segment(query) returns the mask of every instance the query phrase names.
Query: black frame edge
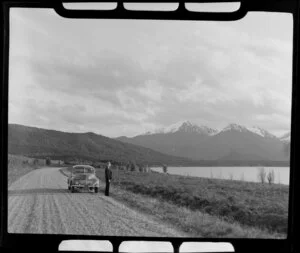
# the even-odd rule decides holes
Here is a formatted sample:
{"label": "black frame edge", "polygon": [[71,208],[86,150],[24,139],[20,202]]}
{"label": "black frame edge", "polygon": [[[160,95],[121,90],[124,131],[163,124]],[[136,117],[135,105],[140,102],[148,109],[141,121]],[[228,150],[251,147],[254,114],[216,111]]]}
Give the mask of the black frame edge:
{"label": "black frame edge", "polygon": [[[299,15],[299,1],[291,1],[291,7],[286,7],[285,11],[289,12],[293,8],[297,11],[293,13],[294,17],[294,34],[293,41],[294,45],[293,54],[293,77],[292,112],[291,141],[291,165],[294,169],[291,169],[290,178],[289,215],[288,240],[282,240],[246,239],[224,238],[207,238],[203,239],[193,238],[161,238],[151,237],[147,238],[141,237],[132,237],[88,236],[66,235],[34,235],[6,234],[7,228],[6,224],[7,216],[7,202],[5,203],[7,196],[7,170],[3,169],[0,172],[0,179],[2,183],[1,199],[0,242],[1,247],[6,247],[13,251],[21,251],[21,250],[58,252],[58,245],[62,240],[75,239],[79,239],[110,240],[114,245],[114,252],[118,252],[115,247],[122,241],[131,240],[164,241],[169,241],[174,245],[180,246],[181,242],[186,241],[232,242],[236,252],[252,252],[257,250],[257,246],[262,245],[261,251],[267,249],[274,252],[296,252],[300,251],[299,243],[296,237],[299,227],[299,216],[293,215],[299,213],[299,207],[296,205],[297,201],[297,192],[299,195],[299,185],[295,184],[299,181],[299,172],[295,169],[299,163],[297,165],[297,151],[300,147],[300,136],[297,136],[297,129],[300,123],[299,110],[300,112],[299,89],[299,75],[298,71],[299,67],[299,28],[300,24]],[[20,6],[20,2],[15,1],[11,4],[7,2],[1,5],[0,10],[3,15],[1,26],[3,33],[3,57],[1,58],[3,68],[2,73],[1,102],[2,106],[1,111],[1,122],[0,126],[1,142],[1,162],[2,168],[7,168],[7,148],[8,118],[8,87],[4,85],[8,80],[8,64],[5,66],[9,59],[8,49],[9,45],[5,39],[9,34],[9,27],[5,25],[4,19],[7,18],[7,11],[12,6]],[[44,8],[53,8],[54,4],[46,4],[39,1],[23,1],[24,5],[38,8],[42,4]],[[30,248],[35,240],[40,241],[40,245],[47,245],[47,251],[40,248],[34,249]],[[261,10],[258,3],[248,5],[249,10]],[[266,11],[268,4],[272,1],[260,1],[266,4],[264,7]],[[273,244],[270,249],[266,247],[271,240]],[[283,5],[283,1],[278,1],[278,8]],[[16,241],[22,242],[26,244],[16,244]],[[157,19],[163,19],[159,15]],[[258,245],[254,245],[256,241]]]}

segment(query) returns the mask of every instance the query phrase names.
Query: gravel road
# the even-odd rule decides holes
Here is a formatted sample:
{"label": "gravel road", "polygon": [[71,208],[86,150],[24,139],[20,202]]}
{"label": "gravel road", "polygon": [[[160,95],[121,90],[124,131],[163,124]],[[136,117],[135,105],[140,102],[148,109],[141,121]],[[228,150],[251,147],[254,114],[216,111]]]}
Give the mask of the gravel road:
{"label": "gravel road", "polygon": [[8,206],[8,232],[12,233],[61,234],[98,235],[140,236],[186,236],[181,232],[177,231],[173,228],[152,216],[147,216],[129,208],[111,197],[107,197],[103,195],[104,184],[100,185],[100,191],[98,194],[90,193],[70,193],[67,189],[67,179],[59,170],[59,168],[44,168],[32,171],[19,179],[9,187]]}

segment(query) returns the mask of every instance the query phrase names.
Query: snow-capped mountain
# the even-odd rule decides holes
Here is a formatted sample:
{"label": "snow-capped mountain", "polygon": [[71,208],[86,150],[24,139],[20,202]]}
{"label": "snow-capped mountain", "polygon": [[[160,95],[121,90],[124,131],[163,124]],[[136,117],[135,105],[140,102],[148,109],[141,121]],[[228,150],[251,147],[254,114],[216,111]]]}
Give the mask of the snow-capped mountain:
{"label": "snow-capped mountain", "polygon": [[290,132],[289,132],[285,134],[278,138],[282,141],[285,142],[290,142]]}
{"label": "snow-capped mountain", "polygon": [[[156,134],[160,134],[165,133],[163,134],[169,133],[173,133],[179,130],[179,129],[183,124],[187,124],[187,122],[185,121],[179,121],[179,122],[172,124],[167,127],[161,128],[159,128],[153,131],[154,132],[149,131],[146,133],[147,135]],[[189,123],[191,124],[190,121]]]}
{"label": "snow-capped mountain", "polygon": [[[231,123],[225,127],[221,130],[214,129],[207,126],[201,125],[200,126],[196,124],[189,121],[181,121],[163,128],[159,128],[151,132],[151,131],[146,132],[144,135],[162,134],[167,134],[179,132],[204,134],[211,136],[215,135],[221,132],[232,131],[245,132],[249,132],[249,131],[260,136],[270,138],[277,138],[277,137],[266,130],[257,126],[247,127],[238,124],[232,123]],[[285,139],[286,136],[281,137]]]}
{"label": "snow-capped mountain", "polygon": [[190,158],[197,160],[220,160],[224,159],[241,160],[264,160],[273,161],[286,160],[283,150],[283,146],[284,142],[280,139],[266,130],[256,126],[248,127],[232,123],[219,130],[208,127],[209,126],[198,125],[189,121],[181,121],[166,127],[150,132],[130,138],[124,137],[117,138],[118,140],[150,148],[168,154]]}
{"label": "snow-capped mountain", "polygon": [[171,125],[164,128],[160,128],[152,132],[149,131],[145,134],[147,135],[158,134],[166,134],[179,132],[186,133],[196,133],[201,134],[210,135],[210,136],[218,133],[219,132],[215,129],[205,126],[202,125],[200,126],[194,123],[192,123],[189,121],[181,121]]}
{"label": "snow-capped mountain", "polygon": [[199,126],[195,124],[191,123],[188,121],[186,122],[185,122],[179,127],[177,131],[179,132],[194,133],[203,134],[211,136],[218,133],[218,131],[216,129],[210,128],[206,126],[200,125],[202,126]]}
{"label": "snow-capped mountain", "polygon": [[242,132],[248,131],[249,130],[245,127],[234,123],[232,123],[230,124],[221,130],[221,132],[231,131],[235,131]]}
{"label": "snow-capped mountain", "polygon": [[221,132],[230,131],[246,132],[249,131],[255,134],[259,135],[263,137],[270,138],[277,138],[277,137],[266,130],[261,128],[257,126],[247,127],[233,123],[230,124],[221,130]]}
{"label": "snow-capped mountain", "polygon": [[257,126],[254,126],[249,128],[248,126],[248,130],[249,130],[254,133],[255,133],[263,137],[272,138],[277,138],[277,137],[266,130],[261,128]]}

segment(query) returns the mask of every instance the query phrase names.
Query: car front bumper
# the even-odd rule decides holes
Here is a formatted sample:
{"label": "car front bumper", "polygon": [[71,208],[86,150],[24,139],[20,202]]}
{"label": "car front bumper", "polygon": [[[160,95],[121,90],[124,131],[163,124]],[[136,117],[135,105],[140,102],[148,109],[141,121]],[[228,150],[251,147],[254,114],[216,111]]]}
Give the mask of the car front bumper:
{"label": "car front bumper", "polygon": [[77,184],[75,185],[76,184],[70,186],[74,188],[74,189],[84,191],[82,190],[88,191],[92,191],[98,186],[89,185],[85,185]]}

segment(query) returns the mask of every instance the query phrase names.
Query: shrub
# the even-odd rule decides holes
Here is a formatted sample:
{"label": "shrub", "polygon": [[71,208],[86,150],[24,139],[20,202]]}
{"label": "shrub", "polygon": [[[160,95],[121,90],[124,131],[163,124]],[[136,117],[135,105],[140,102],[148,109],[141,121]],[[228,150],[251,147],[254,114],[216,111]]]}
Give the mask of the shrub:
{"label": "shrub", "polygon": [[266,172],[264,167],[262,167],[258,169],[258,177],[259,183],[260,181],[263,185],[265,183],[266,177]]}
{"label": "shrub", "polygon": [[139,166],[133,161],[132,163],[131,161],[130,167],[130,171],[139,171]]}
{"label": "shrub", "polygon": [[167,165],[163,165],[163,172],[166,173],[167,173]]}
{"label": "shrub", "polygon": [[46,158],[46,165],[49,166],[51,165],[51,161],[50,158]]}
{"label": "shrub", "polygon": [[144,168],[141,164],[139,167],[139,172],[144,172]]}
{"label": "shrub", "polygon": [[272,170],[268,172],[267,179],[269,184],[270,184],[274,183],[275,179],[275,177],[274,170]]}
{"label": "shrub", "polygon": [[23,165],[27,165],[28,164],[28,160],[24,160],[22,161]]}

